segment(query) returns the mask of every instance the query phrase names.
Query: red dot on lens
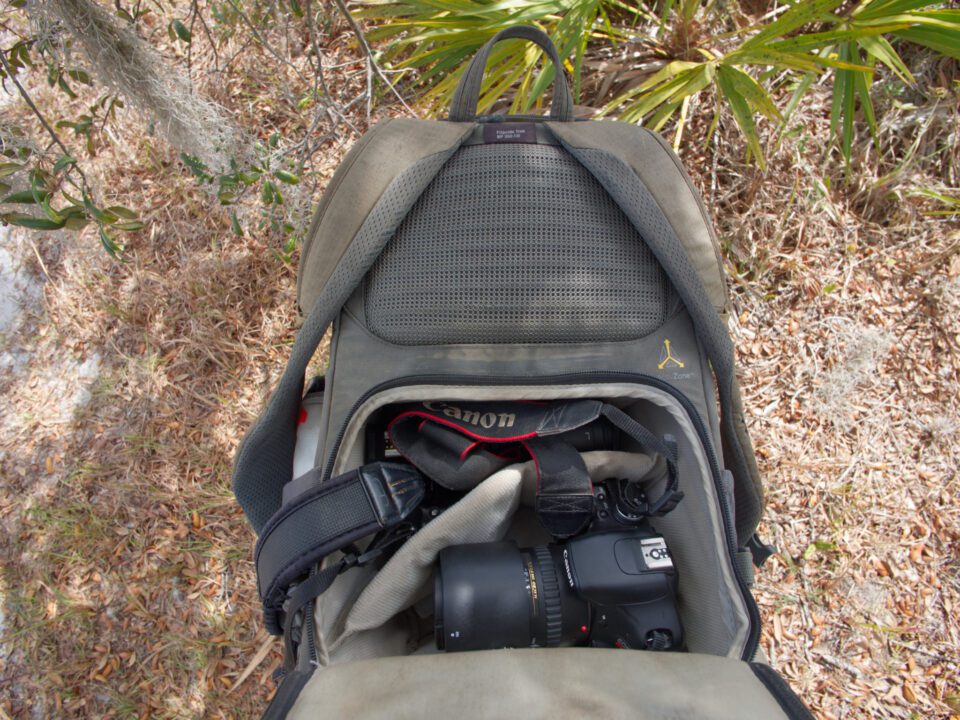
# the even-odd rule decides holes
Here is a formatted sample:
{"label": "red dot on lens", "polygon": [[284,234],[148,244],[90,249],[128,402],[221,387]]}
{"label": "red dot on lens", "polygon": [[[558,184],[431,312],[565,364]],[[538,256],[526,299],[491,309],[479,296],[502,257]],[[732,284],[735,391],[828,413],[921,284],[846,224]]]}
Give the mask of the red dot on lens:
{"label": "red dot on lens", "polygon": [[586,625],[582,625],[580,629],[581,632],[587,632],[588,628]]}

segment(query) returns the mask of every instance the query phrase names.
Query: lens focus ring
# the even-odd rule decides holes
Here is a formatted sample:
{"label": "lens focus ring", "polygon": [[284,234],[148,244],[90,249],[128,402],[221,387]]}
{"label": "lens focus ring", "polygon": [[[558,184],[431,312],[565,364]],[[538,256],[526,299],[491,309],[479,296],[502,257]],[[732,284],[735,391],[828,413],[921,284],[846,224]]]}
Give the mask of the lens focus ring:
{"label": "lens focus ring", "polygon": [[552,647],[558,646],[562,639],[562,610],[559,584],[551,552],[547,546],[537,546],[533,548],[541,578],[543,603],[546,629],[546,647]]}

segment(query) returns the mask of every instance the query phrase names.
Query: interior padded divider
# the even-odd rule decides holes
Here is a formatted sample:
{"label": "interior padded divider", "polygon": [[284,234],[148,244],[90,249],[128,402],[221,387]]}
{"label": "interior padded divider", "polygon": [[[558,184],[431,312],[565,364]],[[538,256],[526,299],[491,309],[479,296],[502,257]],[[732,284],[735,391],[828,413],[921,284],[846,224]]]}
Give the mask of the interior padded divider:
{"label": "interior padded divider", "polygon": [[375,261],[414,203],[456,148],[429,156],[402,171],[389,186],[366,219],[329,280],[324,286],[297,336],[284,372],[266,407],[244,437],[237,452],[233,470],[233,489],[251,524],[258,533],[281,505],[283,486],[292,479],[296,431],[306,369],[326,330]]}
{"label": "interior padded divider", "polygon": [[333,652],[354,633],[384,625],[389,619],[414,603],[431,577],[437,556],[443,548],[455,545],[490,542],[502,539],[520,502],[522,475],[517,468],[507,468],[486,479],[459,501],[423,527],[402,546],[371,581],[357,599],[348,615],[343,635],[328,644]]}
{"label": "interior padded divider", "polygon": [[[495,541],[502,539],[512,527],[519,504],[533,506],[536,490],[536,472],[532,460],[505,469],[489,477],[460,501],[431,522],[405,543],[376,575],[365,575],[369,583],[360,589],[354,584],[351,592],[343,597],[353,604],[337,611],[331,597],[323,596],[317,608],[317,626],[320,630],[322,646],[329,649],[321,658],[322,665],[356,659],[406,653],[408,644],[412,640],[404,623],[397,621],[395,616],[419,600],[430,577],[439,551],[452,545]],[[590,451],[582,455],[591,477],[597,481],[612,477],[640,480],[653,475],[666,475],[663,463],[644,454],[613,451]],[[342,615],[346,617],[337,623],[321,622],[321,613],[328,617]]]}

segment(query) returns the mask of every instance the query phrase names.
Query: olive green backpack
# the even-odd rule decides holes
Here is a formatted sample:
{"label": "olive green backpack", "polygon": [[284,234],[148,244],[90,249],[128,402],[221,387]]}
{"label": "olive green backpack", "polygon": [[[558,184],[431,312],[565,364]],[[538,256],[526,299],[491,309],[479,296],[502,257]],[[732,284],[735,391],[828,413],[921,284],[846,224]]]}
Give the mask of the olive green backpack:
{"label": "olive green backpack", "polygon": [[[479,51],[460,81],[448,120],[389,119],[376,125],[350,150],[326,191],[303,243],[297,296],[305,318],[281,381],[237,452],[233,490],[259,536],[256,559],[267,628],[285,636],[285,673],[267,716],[296,718],[567,717],[626,718],[808,718],[810,713],[759,655],[760,617],[751,592],[754,568],[772,551],[755,536],[763,508],[762,488],[742,409],[727,324],[728,298],[718,243],[702,201],[673,151],[658,135],[635,125],[609,121],[576,121],[560,58],[548,37],[537,29],[517,25],[499,33]],[[369,461],[384,408],[414,404],[523,400],[543,403],[585,398],[611,404],[658,436],[675,437],[677,478],[683,501],[651,524],[667,541],[679,576],[678,605],[688,652],[667,653],[580,647],[437,652],[431,634],[432,569],[441,548],[516,536],[530,513],[530,462],[495,473],[390,554],[364,553],[365,543],[397,510],[362,486],[355,471]],[[536,42],[552,59],[557,79],[549,116],[477,116],[477,101],[491,45],[511,37]],[[332,323],[329,369],[304,392],[307,365]],[[617,473],[624,455],[583,454],[590,472]]]}

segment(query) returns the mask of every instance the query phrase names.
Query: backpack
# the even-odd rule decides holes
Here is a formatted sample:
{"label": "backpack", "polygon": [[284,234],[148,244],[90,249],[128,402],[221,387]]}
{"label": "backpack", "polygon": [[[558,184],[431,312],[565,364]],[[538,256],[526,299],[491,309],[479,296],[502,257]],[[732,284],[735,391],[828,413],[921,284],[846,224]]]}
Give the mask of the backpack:
{"label": "backpack", "polygon": [[[610,121],[576,121],[560,58],[550,39],[538,29],[517,25],[498,33],[479,51],[459,81],[448,120],[390,119],[379,123],[354,145],[331,180],[304,239],[298,277],[298,303],[306,315],[281,381],[237,452],[232,485],[258,537],[255,559],[266,627],[284,638],[284,676],[265,717],[602,717],[809,718],[807,708],[759,655],[760,615],[750,591],[754,569],[773,551],[756,537],[764,496],[744,417],[726,322],[728,302],[719,245],[705,208],[678,158],[659,136],[638,126]],[[583,530],[610,519],[611,498],[639,511],[642,541],[615,540],[576,564],[578,583],[612,584],[606,573],[623,573],[631,589],[652,578],[678,614],[685,652],[632,651],[628,632],[604,647],[554,647],[563,633],[601,633],[612,591],[595,595],[579,629],[549,603],[575,585],[571,558],[611,536]],[[476,116],[482,77],[493,44],[512,37],[537,43],[557,69],[549,116]],[[518,592],[537,607],[510,609],[506,591],[471,638],[451,629],[449,611],[471,611],[484,587],[440,598],[440,591],[497,572],[496,558],[518,552],[504,537],[532,547]],[[332,323],[328,371],[303,390],[307,365]],[[529,610],[519,625],[540,649],[505,648],[497,634]],[[561,545],[551,570],[543,529],[573,544]],[[645,646],[654,650],[670,644],[670,632],[648,635]],[[453,653],[454,644],[471,642],[496,649]]]}

